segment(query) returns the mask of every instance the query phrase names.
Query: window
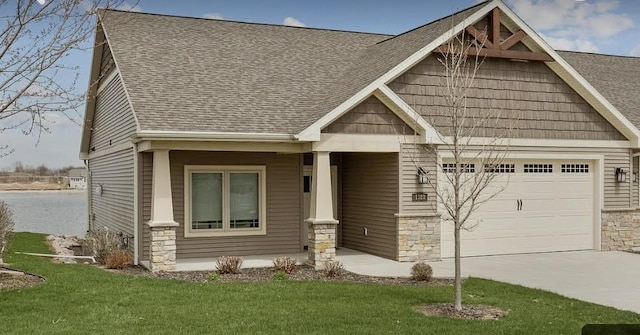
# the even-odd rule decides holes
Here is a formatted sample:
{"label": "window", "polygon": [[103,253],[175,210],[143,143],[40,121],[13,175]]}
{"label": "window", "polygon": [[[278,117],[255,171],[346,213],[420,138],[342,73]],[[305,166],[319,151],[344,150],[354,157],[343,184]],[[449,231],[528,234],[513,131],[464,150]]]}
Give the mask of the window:
{"label": "window", "polygon": [[553,165],[551,164],[537,164],[533,163],[535,164],[524,164],[524,173],[552,173],[553,171]]}
{"label": "window", "polygon": [[[456,170],[456,164],[454,163],[443,163],[442,168],[444,173],[454,173]],[[471,163],[472,164],[461,164],[462,173],[474,173],[475,171],[475,164]]]}
{"label": "window", "polygon": [[266,234],[265,212],[266,208],[266,170],[264,166],[185,166],[185,237],[244,235],[262,235]]}
{"label": "window", "polygon": [[485,164],[484,166],[485,172],[492,173],[515,173],[515,164]]}
{"label": "window", "polygon": [[561,164],[561,173],[589,173],[589,164]]}

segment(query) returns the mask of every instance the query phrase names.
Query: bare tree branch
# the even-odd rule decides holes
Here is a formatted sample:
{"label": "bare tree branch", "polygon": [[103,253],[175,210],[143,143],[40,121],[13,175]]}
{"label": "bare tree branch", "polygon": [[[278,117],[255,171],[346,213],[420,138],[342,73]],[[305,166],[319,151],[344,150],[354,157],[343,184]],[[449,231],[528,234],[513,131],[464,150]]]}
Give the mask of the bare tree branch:
{"label": "bare tree branch", "polygon": [[71,61],[73,54],[91,47],[88,43],[94,35],[97,9],[102,7],[107,8],[116,8],[125,2],[121,0],[46,0],[41,4],[35,0],[22,0],[8,1],[0,1],[0,132],[11,130],[19,130],[25,135],[36,134],[39,138],[42,132],[47,132],[53,121],[46,115],[59,114],[80,126],[86,87],[77,87],[80,67]]}

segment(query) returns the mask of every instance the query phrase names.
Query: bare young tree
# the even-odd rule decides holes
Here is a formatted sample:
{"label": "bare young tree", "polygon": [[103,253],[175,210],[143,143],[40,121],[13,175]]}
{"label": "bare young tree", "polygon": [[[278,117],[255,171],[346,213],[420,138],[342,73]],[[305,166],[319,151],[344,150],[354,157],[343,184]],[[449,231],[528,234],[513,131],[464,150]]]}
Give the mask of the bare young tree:
{"label": "bare young tree", "polygon": [[[95,29],[95,12],[100,7],[117,7],[125,3],[121,0],[0,0],[0,133],[9,130],[20,130],[24,135],[35,134],[40,138],[42,131],[48,131],[54,115],[63,116],[78,124],[82,121],[80,107],[84,104],[85,82],[78,88],[79,66],[68,59],[70,55],[93,47],[88,41],[93,37]],[[10,153],[9,143],[0,143],[0,156]]]}
{"label": "bare young tree", "polygon": [[477,52],[483,47],[484,41],[478,41],[464,32],[439,48],[440,53],[438,60],[443,69],[440,79],[441,95],[445,100],[444,106],[439,107],[434,116],[426,116],[426,120],[438,127],[441,145],[433,146],[415,146],[414,159],[418,171],[428,171],[421,157],[440,157],[445,161],[437,164],[437,177],[427,179],[427,184],[432,187],[437,198],[438,210],[443,216],[442,224],[453,224],[455,248],[454,256],[455,270],[455,289],[454,306],[456,310],[462,310],[461,251],[461,231],[471,231],[482,222],[470,219],[481,206],[499,194],[505,188],[508,181],[508,174],[502,173],[504,169],[503,161],[509,146],[505,140],[512,126],[504,126],[500,111],[492,108],[470,108],[468,102],[470,97],[477,89],[476,76],[485,59]]}
{"label": "bare young tree", "polygon": [[13,215],[11,208],[4,202],[0,201],[0,265],[3,264],[3,256],[6,252],[12,239],[14,226]]}

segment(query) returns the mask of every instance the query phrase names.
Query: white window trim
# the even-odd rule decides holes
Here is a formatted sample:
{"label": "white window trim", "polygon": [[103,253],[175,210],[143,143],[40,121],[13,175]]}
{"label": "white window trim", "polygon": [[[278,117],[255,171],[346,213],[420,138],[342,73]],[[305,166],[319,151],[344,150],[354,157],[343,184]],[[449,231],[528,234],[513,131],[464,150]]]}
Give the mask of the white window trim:
{"label": "white window trim", "polygon": [[[184,238],[197,237],[236,236],[266,235],[266,166],[243,166],[221,165],[184,165]],[[223,230],[191,230],[191,175],[194,173],[223,173],[223,190],[222,194],[223,202],[222,206],[223,210]],[[235,172],[254,172],[259,174],[260,185],[259,204],[260,215],[259,213],[260,228],[243,228],[229,229],[230,223],[229,174]]]}

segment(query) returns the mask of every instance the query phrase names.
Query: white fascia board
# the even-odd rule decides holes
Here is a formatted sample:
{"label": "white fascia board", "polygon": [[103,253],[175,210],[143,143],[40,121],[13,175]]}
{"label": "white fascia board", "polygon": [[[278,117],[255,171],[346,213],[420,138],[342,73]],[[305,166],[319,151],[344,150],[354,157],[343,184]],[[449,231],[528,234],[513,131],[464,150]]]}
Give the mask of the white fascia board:
{"label": "white fascia board", "polygon": [[418,130],[421,134],[421,138],[425,143],[442,144],[442,140],[444,137],[430,124],[418,113],[384,83],[377,89],[392,102],[399,107],[400,110],[404,112],[404,115],[398,115],[402,120],[410,124],[417,124],[420,129]]}
{"label": "white fascia board", "polygon": [[479,20],[489,13],[494,8],[503,2],[499,0],[493,0],[445,33],[410,56],[364,88],[314,123],[295,136],[300,140],[305,140],[318,141],[320,138],[320,130],[325,127],[372,94],[376,90],[387,84],[418,63],[425,58],[435,49],[457,35],[469,25]]}
{"label": "white fascia board", "polygon": [[247,141],[256,141],[267,142],[271,141],[276,142],[292,142],[296,140],[292,135],[286,134],[262,133],[242,133],[220,132],[173,131],[139,131],[136,133],[137,141],[153,139],[165,139],[206,140],[224,140]]}
{"label": "white fascia board", "polygon": [[[583,77],[569,64],[546,42],[532,29],[523,21],[507,6],[501,1],[497,1],[498,8],[526,33],[540,48],[551,56],[557,64],[580,84],[587,92],[595,97],[606,109],[624,128],[621,132],[628,135],[632,135],[632,142],[635,148],[640,146],[640,130],[637,128],[605,98]],[[557,73],[558,75],[563,76]]]}
{"label": "white fascia board", "polygon": [[[492,138],[474,137],[472,138],[460,138],[458,142],[474,146],[485,146],[508,147],[551,147],[574,148],[631,148],[633,143],[629,141],[594,140],[578,140],[556,139],[533,139],[511,138]],[[444,143],[449,144],[453,144],[453,138],[449,136],[444,138]]]}

